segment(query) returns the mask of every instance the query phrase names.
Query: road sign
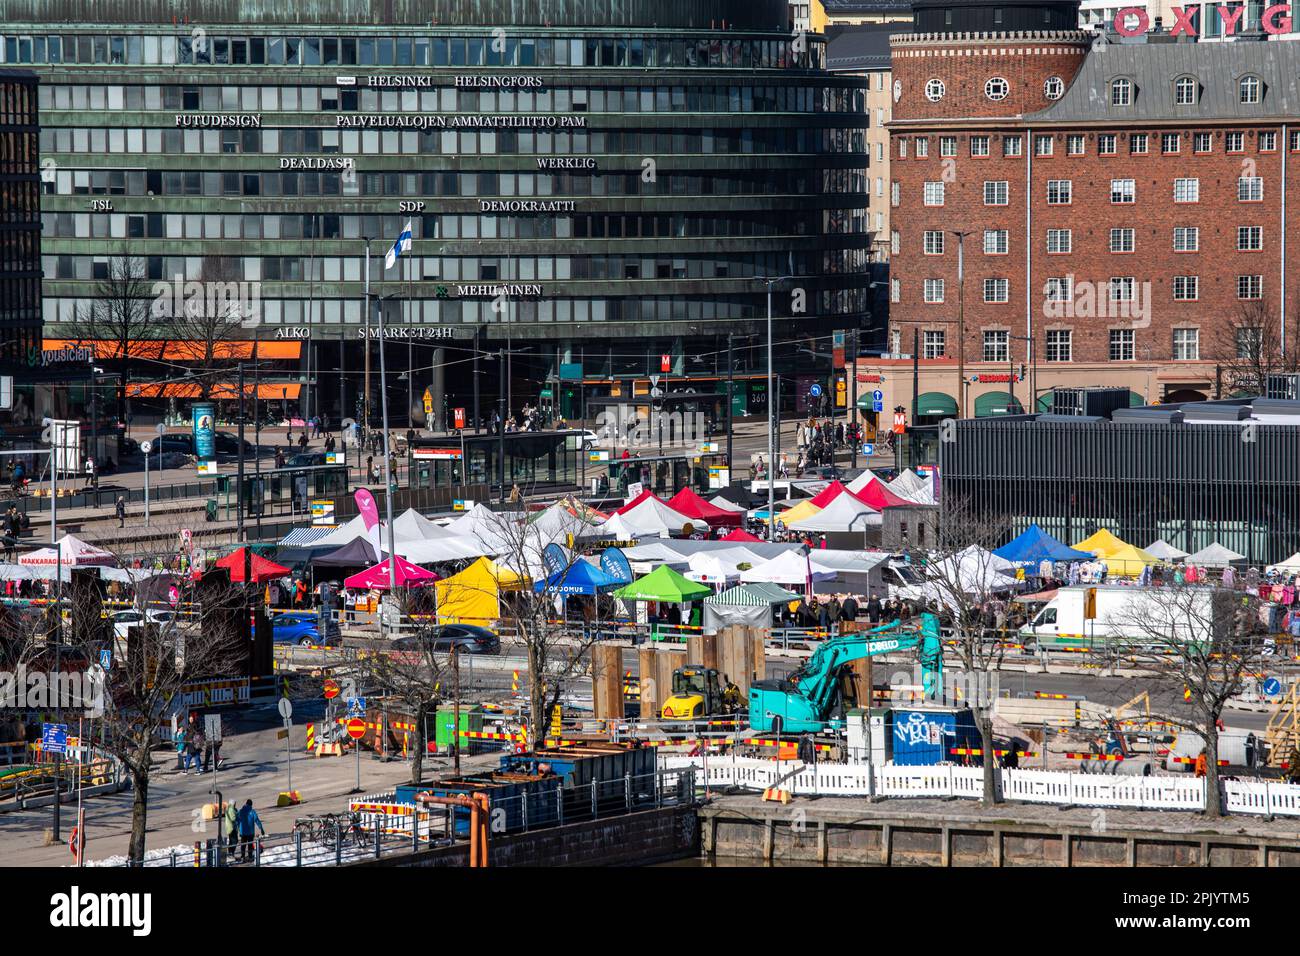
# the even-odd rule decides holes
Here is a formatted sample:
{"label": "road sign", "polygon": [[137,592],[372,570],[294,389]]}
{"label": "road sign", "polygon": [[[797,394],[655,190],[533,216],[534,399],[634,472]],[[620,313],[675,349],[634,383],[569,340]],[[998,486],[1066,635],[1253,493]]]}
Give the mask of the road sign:
{"label": "road sign", "polygon": [[99,653],[99,658],[100,666],[105,670],[111,669],[112,653],[110,649],[102,649]]}
{"label": "road sign", "polygon": [[661,372],[670,372],[672,367],[672,358],[670,354],[661,354]]}
{"label": "road sign", "polygon": [[809,390],[809,394],[814,398],[819,398],[822,394],[822,387],[818,384],[812,384]]}
{"label": "road sign", "polygon": [[1276,697],[1282,694],[1283,689],[1281,681],[1276,678],[1267,678],[1262,685],[1262,691],[1265,697]]}
{"label": "road sign", "polygon": [[65,754],[67,747],[67,724],[43,723],[42,728],[42,752],[47,753]]}
{"label": "road sign", "polygon": [[893,428],[893,432],[900,435],[906,433],[906,416],[904,412],[896,412],[894,417]]}
{"label": "road sign", "polygon": [[884,409],[884,404],[880,401],[873,401],[873,405],[872,410],[875,414],[883,413]]}
{"label": "road sign", "polygon": [[348,697],[346,701],[347,712],[349,716],[360,717],[364,717],[367,710],[367,703],[365,698],[357,697]]}
{"label": "road sign", "polygon": [[278,705],[278,710],[281,717],[288,721],[292,717],[293,711],[292,702],[287,698],[280,698]]}
{"label": "road sign", "polygon": [[155,426],[155,432],[160,436],[164,436],[167,432],[166,426],[161,423]]}
{"label": "road sign", "polygon": [[872,398],[873,402],[878,403],[883,402],[883,390],[877,389],[872,391]]}
{"label": "road sign", "polygon": [[341,689],[337,682],[331,679],[327,679],[323,684],[324,696],[327,700],[331,700],[339,696]]}
{"label": "road sign", "polygon": [[870,457],[875,455],[875,448],[874,444],[868,443],[863,443],[861,453],[865,456]]}
{"label": "road sign", "polygon": [[152,451],[152,442],[146,439],[140,443],[141,452],[146,455]]}
{"label": "road sign", "polygon": [[462,407],[453,408],[453,427],[458,430],[466,428],[466,409]]}
{"label": "road sign", "polygon": [[217,742],[222,740],[222,722],[220,714],[209,714],[205,716],[205,734],[208,740],[212,742]]}
{"label": "road sign", "polygon": [[359,740],[364,736],[366,727],[365,722],[358,718],[352,718],[347,721],[345,726],[348,734],[353,740]]}
{"label": "road sign", "polygon": [[652,374],[649,377],[652,387],[657,386],[661,376]]}

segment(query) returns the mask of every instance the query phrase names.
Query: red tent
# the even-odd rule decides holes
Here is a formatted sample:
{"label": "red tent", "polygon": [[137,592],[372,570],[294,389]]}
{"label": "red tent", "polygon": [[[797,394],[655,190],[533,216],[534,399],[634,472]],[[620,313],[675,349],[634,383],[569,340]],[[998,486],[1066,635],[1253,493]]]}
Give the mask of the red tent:
{"label": "red tent", "polygon": [[728,511],[710,503],[698,495],[690,487],[684,487],[667,502],[668,506],[681,514],[706,522],[710,527],[727,526],[739,528],[744,518],[744,512]]}
{"label": "red tent", "polygon": [[887,507],[896,506],[916,506],[916,503],[903,498],[890,491],[881,480],[873,475],[871,480],[854,496],[879,512]]}
{"label": "red tent", "polygon": [[[614,512],[616,514],[623,514],[628,512],[639,505],[648,498],[656,498],[652,490],[646,488],[642,493]],[[663,503],[662,499],[658,499]]]}
{"label": "red tent", "polygon": [[848,491],[845,485],[837,479],[834,480],[824,489],[817,495],[811,499],[811,503],[819,509],[823,509],[842,493]]}
{"label": "red tent", "polygon": [[757,537],[743,529],[737,528],[721,539],[721,541],[751,543],[762,543],[763,539]]}
{"label": "red tent", "polygon": [[[249,564],[254,582],[260,584],[289,574],[291,570],[254,553],[249,558]],[[229,569],[232,582],[241,583],[245,582],[245,548],[241,548],[216,562],[217,567]]]}

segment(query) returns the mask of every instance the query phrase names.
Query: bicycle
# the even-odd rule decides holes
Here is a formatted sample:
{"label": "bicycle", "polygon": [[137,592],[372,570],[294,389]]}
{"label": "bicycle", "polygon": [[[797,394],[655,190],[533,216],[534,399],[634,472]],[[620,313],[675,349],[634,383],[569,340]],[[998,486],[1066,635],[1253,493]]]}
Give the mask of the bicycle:
{"label": "bicycle", "polygon": [[318,843],[330,849],[351,845],[362,846],[368,844],[368,833],[361,823],[360,813],[355,811],[344,814],[325,814],[296,819],[294,827],[295,838],[300,832],[304,842],[309,841]]}

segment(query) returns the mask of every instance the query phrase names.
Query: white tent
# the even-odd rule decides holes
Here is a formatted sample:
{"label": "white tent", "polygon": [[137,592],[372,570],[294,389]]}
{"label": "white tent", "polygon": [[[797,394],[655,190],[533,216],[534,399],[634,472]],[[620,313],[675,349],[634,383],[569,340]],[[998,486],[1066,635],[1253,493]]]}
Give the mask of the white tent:
{"label": "white tent", "polygon": [[450,536],[431,540],[395,541],[395,548],[398,555],[415,564],[424,565],[442,563],[483,556],[493,553],[485,544],[475,537],[467,536]]}
{"label": "white tent", "polygon": [[681,514],[653,495],[647,495],[633,507],[626,511],[613,515],[601,527],[601,537],[610,537],[610,531],[619,532],[611,536],[626,540],[639,537],[662,536],[681,532],[688,525],[695,531],[709,531],[707,522]]}
{"label": "white tent", "polygon": [[736,581],[741,573],[734,566],[724,561],[714,553],[700,552],[690,557],[684,576],[693,581],[716,586]]}
{"label": "white tent", "polygon": [[1266,570],[1268,572],[1275,572],[1281,574],[1300,574],[1300,551],[1298,551],[1284,561],[1274,565],[1269,566]]}
{"label": "white tent", "polygon": [[940,600],[949,605],[954,604],[954,591],[959,590],[967,594],[984,595],[993,591],[1022,587],[1024,583],[1016,580],[1016,564],[976,545],[972,545],[926,570],[929,578],[924,589],[926,596]]}
{"label": "white tent", "polygon": [[345,524],[333,530],[327,535],[312,542],[310,546],[314,549],[338,548],[350,543],[357,538],[365,538],[367,534],[364,517],[360,515],[356,515]]}
{"label": "white tent", "polygon": [[737,504],[720,495],[717,495],[708,500],[709,503],[723,510],[737,512],[744,512],[748,510],[745,506]]}
{"label": "white tent", "polygon": [[789,551],[764,563],[753,567],[741,573],[740,580],[744,584],[766,582],[779,584],[804,585],[810,577],[814,582],[830,580],[836,576],[835,570],[813,564],[807,555],[798,551]]}
{"label": "white tent", "polygon": [[795,531],[832,532],[851,532],[862,531],[871,526],[879,526],[882,522],[881,514],[853,495],[842,493],[836,496],[826,507],[807,517],[790,523],[788,527]]}
{"label": "white tent", "polygon": [[421,514],[413,508],[409,509],[394,519],[394,536],[396,542],[409,541],[432,540],[452,537],[448,531]]}
{"label": "white tent", "polygon": [[1161,561],[1176,561],[1187,557],[1186,552],[1171,545],[1163,539],[1158,539],[1144,549],[1147,553]]}
{"label": "white tent", "polygon": [[1185,563],[1200,567],[1225,567],[1234,562],[1244,560],[1246,556],[1225,547],[1215,541],[1206,547],[1185,557]]}
{"label": "white tent", "polygon": [[530,522],[530,530],[534,531],[545,544],[553,542],[565,544],[567,536],[571,535],[576,539],[596,539],[606,537],[606,532],[583,517],[577,515],[563,502],[556,502],[542,512]]}
{"label": "white tent", "polygon": [[116,565],[117,559],[112,553],[94,546],[70,534],[66,534],[53,545],[19,556],[18,563],[33,566],[52,566],[56,564],[72,568],[112,566]]}
{"label": "white tent", "polygon": [[886,487],[898,496],[920,504],[932,505],[937,503],[933,488],[933,476],[921,477],[910,469],[906,469],[892,481],[886,483]]}

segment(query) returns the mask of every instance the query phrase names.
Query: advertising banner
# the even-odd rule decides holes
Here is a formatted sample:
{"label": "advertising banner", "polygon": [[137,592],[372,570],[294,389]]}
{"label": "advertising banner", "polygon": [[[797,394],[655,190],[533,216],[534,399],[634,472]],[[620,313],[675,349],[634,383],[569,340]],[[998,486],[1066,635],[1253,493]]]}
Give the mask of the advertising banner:
{"label": "advertising banner", "polygon": [[193,434],[196,457],[201,460],[210,460],[216,458],[215,443],[215,404],[208,402],[199,402],[192,405]]}

